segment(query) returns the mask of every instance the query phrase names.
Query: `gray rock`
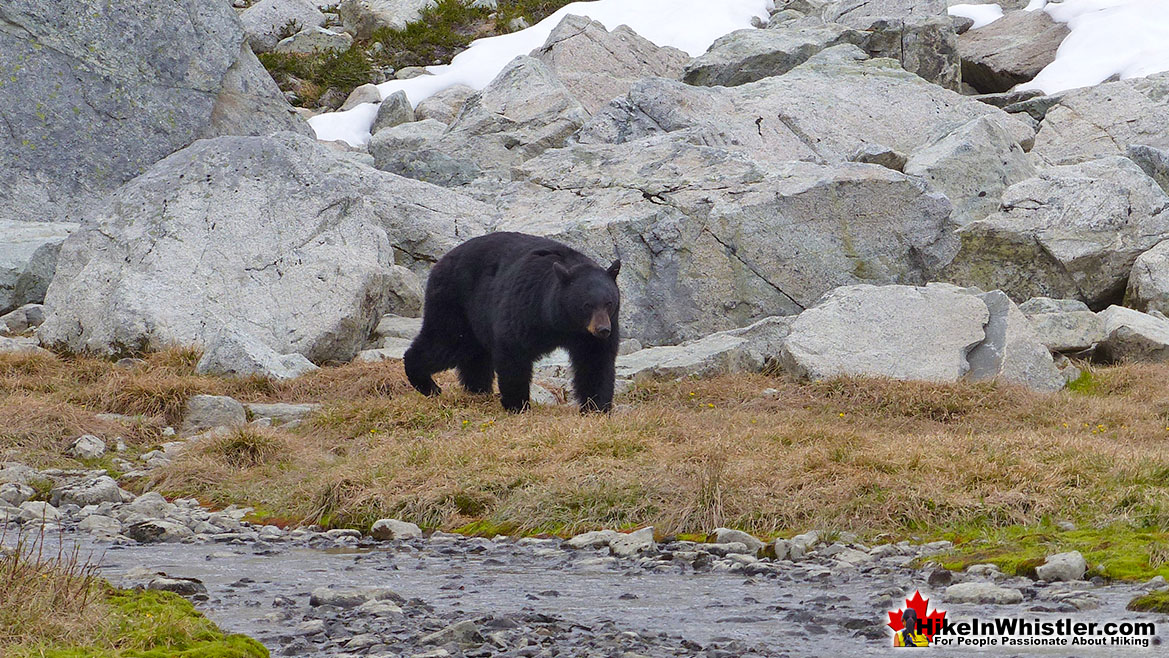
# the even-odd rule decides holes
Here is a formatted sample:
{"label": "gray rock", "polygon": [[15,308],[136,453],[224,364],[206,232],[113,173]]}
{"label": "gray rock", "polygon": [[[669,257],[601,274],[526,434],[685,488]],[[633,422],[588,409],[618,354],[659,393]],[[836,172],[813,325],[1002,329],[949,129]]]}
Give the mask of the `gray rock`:
{"label": "gray rock", "polygon": [[376,30],[383,28],[398,30],[405,29],[407,24],[420,20],[422,10],[436,5],[436,0],[342,0],[337,8],[346,31],[363,40],[369,39]]}
{"label": "gray rock", "polygon": [[160,494],[156,492],[149,492],[140,496],[119,510],[128,515],[132,514],[151,519],[163,518],[175,511],[177,507],[169,502]]}
{"label": "gray rock", "polygon": [[616,377],[631,379],[651,378],[666,379],[694,376],[703,377],[760,371],[777,359],[791,322],[791,318],[774,317],[761,320],[747,327],[718,333],[676,346],[650,347],[617,358]]}
{"label": "gray rock", "polygon": [[301,420],[319,411],[323,405],[310,403],[306,404],[272,403],[271,404],[250,403],[243,405],[253,418],[268,418],[278,425]]}
{"label": "gray rock", "polygon": [[280,381],[293,379],[319,368],[301,354],[294,353],[281,355],[260,340],[245,332],[224,328],[205,344],[202,356],[196,365],[196,373],[241,377],[258,376]]}
{"label": "gray rock", "polygon": [[948,603],[997,604],[1001,605],[1022,603],[1023,597],[1019,590],[1005,588],[986,582],[967,582],[948,586],[944,594],[944,601]]}
{"label": "gray rock", "polygon": [[751,554],[757,553],[764,548],[763,542],[751,535],[742,531],[726,528],[717,528],[712,532],[715,536],[715,543],[720,544],[732,543],[733,542],[742,543]]}
{"label": "gray rock", "polygon": [[184,596],[192,596],[196,594],[207,594],[207,589],[204,584],[200,580],[192,578],[181,578],[169,577],[164,574],[151,579],[145,589],[172,592]]}
{"label": "gray rock", "polygon": [[25,484],[17,482],[7,482],[0,485],[0,500],[12,507],[18,507],[35,495],[35,490]]}
{"label": "gray rock", "polygon": [[847,43],[864,48],[868,40],[868,33],[842,25],[814,20],[792,22],[765,30],[749,29],[738,30],[718,38],[706,52],[686,65],[682,80],[688,84],[710,86],[735,86],[786,73],[825,48]]}
{"label": "gray rock", "polygon": [[415,113],[404,91],[399,90],[381,101],[370,133],[375,134],[383,129],[415,121]]}
{"label": "gray rock", "polygon": [[37,327],[44,321],[43,304],[25,304],[10,312],[0,316],[0,325],[6,326],[8,332],[19,333]]}
{"label": "gray rock", "polygon": [[113,479],[105,475],[71,484],[58,485],[50,491],[50,502],[57,507],[69,504],[73,504],[82,507],[99,504],[103,502],[121,503],[132,499],[132,494],[123,491]]}
{"label": "gray rock", "polygon": [[1065,23],[1057,23],[1045,11],[1016,11],[1005,13],[1003,17],[983,27],[965,32],[957,40],[961,60],[962,80],[982,93],[1004,92],[1018,84],[1032,80],[1042,69],[1052,62],[1061,43],[1070,32]]}
{"label": "gray rock", "polygon": [[566,543],[569,547],[576,549],[595,548],[607,547],[613,539],[619,537],[621,534],[613,530],[601,530],[587,532],[576,535],[569,539]]}
{"label": "gray rock", "polygon": [[465,85],[457,84],[440,91],[419,102],[414,109],[416,119],[420,121],[430,119],[449,125],[457,119],[467,101],[478,92],[472,88]]}
{"label": "gray rock", "polygon": [[998,122],[988,117],[980,117],[958,128],[938,141],[915,152],[905,164],[903,169],[906,174],[922,177],[947,196],[954,206],[953,219],[959,226],[984,218],[998,210],[1000,198],[1006,188],[1036,175],[1036,170],[1027,157],[1022,148]]}
{"label": "gray rock", "polygon": [[1036,98],[1044,95],[1042,91],[1038,90],[1016,90],[1001,93],[979,94],[974,97],[980,101],[1001,108],[1005,108],[1009,106]]}
{"label": "gray rock", "polygon": [[999,290],[977,295],[986,305],[991,315],[984,329],[986,338],[966,355],[970,366],[967,378],[972,381],[995,380],[1022,385],[1039,392],[1050,392],[1062,389],[1065,383],[1063,376],[1055,365],[1050,351],[1040,340],[1028,319],[1008,297]]}
{"label": "gray rock", "polygon": [[115,518],[98,514],[93,514],[84,518],[78,525],[79,530],[90,534],[96,537],[110,539],[119,535],[122,530],[122,523]]}
{"label": "gray rock", "polygon": [[324,27],[312,26],[280,40],[274,47],[274,52],[287,54],[308,55],[324,52],[349,50],[353,42],[353,37],[348,33],[335,31]]}
{"label": "gray rock", "polygon": [[591,114],[608,105],[610,101],[626,94],[635,82],[646,77],[657,76],[677,79],[690,56],[673,47],[659,47],[622,24],[610,32],[601,23],[585,17],[569,14],[552,30],[544,44],[530,55],[544,63],[564,85],[568,92]]}
{"label": "gray rock", "polygon": [[48,351],[38,347],[36,338],[25,338],[21,337],[15,338],[0,337],[0,353],[41,353],[48,354]]}
{"label": "gray rock", "polygon": [[610,539],[609,543],[610,553],[617,557],[630,557],[649,550],[654,547],[653,527],[647,527],[631,533],[619,535]]}
{"label": "gray rock", "polygon": [[483,643],[484,639],[479,630],[478,626],[471,620],[464,620],[450,625],[438,631],[424,636],[417,641],[421,645],[444,645],[450,643],[454,643],[461,646],[475,646]]}
{"label": "gray rock", "polygon": [[20,510],[19,517],[22,521],[30,523],[51,523],[59,521],[62,517],[61,512],[54,506],[47,502],[41,501],[33,501],[29,500],[22,503],[19,507]]}
{"label": "gray rock", "polygon": [[486,88],[469,99],[458,117],[446,132],[425,141],[410,152],[389,152],[388,141],[370,147],[379,168],[441,184],[455,185],[464,184],[486,172],[506,180],[512,167],[548,149],[560,146],[589,119],[588,113],[550,69],[540,60],[522,56],[511,61]]}
{"label": "gray rock", "polygon": [[393,590],[385,588],[352,588],[327,586],[315,588],[312,592],[310,598],[310,605],[314,607],[327,606],[342,608],[356,608],[370,601],[378,601],[390,599],[402,600]]}
{"label": "gray rock", "polygon": [[824,8],[821,14],[824,20],[871,32],[866,50],[875,56],[895,58],[904,69],[938,85],[954,90],[959,88],[961,73],[957,39],[953,24],[947,13],[947,0],[837,0]]}
{"label": "gray rock", "polygon": [[401,607],[391,601],[381,600],[370,600],[357,607],[356,611],[358,614],[379,617],[384,617],[401,616],[403,612]]}
{"label": "gray rock", "polygon": [[781,353],[781,361],[785,369],[797,375],[814,379],[825,379],[840,376],[872,376],[911,380],[955,381],[965,376],[970,368],[967,357],[971,350],[985,339],[984,328],[991,317],[986,305],[977,297],[950,286],[933,284],[925,287],[856,285],[838,288],[827,295],[815,306],[800,314],[793,323]]}
{"label": "gray rock", "polygon": [[1087,565],[1083,556],[1077,550],[1053,555],[1047,557],[1044,564],[1036,567],[1036,574],[1039,580],[1050,582],[1065,581],[1074,581],[1082,579],[1087,569]]}
{"label": "gray rock", "polygon": [[[1003,127],[1016,143],[1027,144],[1034,139],[1034,128],[999,109],[929,83],[884,59],[868,60],[865,53],[853,45],[839,45],[820,52],[786,74],[735,87],[697,87],[659,78],[649,78],[634,85],[627,96],[594,115],[577,136],[581,143],[625,143],[664,132],[705,145],[750,154],[757,163],[783,163],[795,160],[835,163],[844,162],[864,144],[877,144],[909,155],[974,119],[986,115]],[[866,112],[856,112],[857,107],[868,108]]]}
{"label": "gray rock", "polygon": [[349,110],[359,105],[369,103],[379,103],[381,100],[381,96],[377,86],[371,83],[366,83],[358,86],[352,90],[338,110],[343,111]]}
{"label": "gray rock", "polygon": [[1103,321],[1082,302],[1078,300],[1053,300],[1049,298],[1034,298],[1019,307],[1030,321],[1038,340],[1053,352],[1077,352],[1089,349],[1105,338]]}
{"label": "gray rock", "polygon": [[[819,542],[819,533],[814,530],[794,536],[788,543],[788,554],[790,559],[797,561],[804,559],[807,555]],[[779,550],[777,546],[776,550]]]}
{"label": "gray rock", "polygon": [[326,18],[311,0],[260,0],[241,13],[239,17],[246,33],[248,42],[253,52],[260,53],[273,51],[281,40],[308,28],[323,26]]}
{"label": "gray rock", "polygon": [[905,154],[890,148],[877,144],[861,144],[847,159],[852,162],[874,164],[888,168],[896,171],[903,172],[908,160]]}
{"label": "gray rock", "polygon": [[1169,150],[1143,145],[1129,145],[1126,150],[1127,157],[1132,160],[1164,190],[1169,193]]}
{"label": "gray rock", "polygon": [[647,344],[675,344],[754,322],[769,316],[796,314],[834,286],[856,283],[923,283],[953,256],[955,245],[949,220],[950,203],[919,180],[882,167],[850,163],[833,166],[791,162],[769,166],[727,149],[685,143],[676,135],[661,135],[630,143],[611,145],[577,145],[548,152],[516,169],[513,174],[535,185],[516,184],[498,198],[504,219],[498,228],[545,235],[571,244],[600,262],[621,257],[622,320],[625,333]]}
{"label": "gray rock", "polygon": [[387,314],[380,319],[374,331],[374,335],[379,338],[391,337],[411,340],[417,336],[421,329],[422,319],[414,317],[403,317],[391,314]]}
{"label": "gray rock", "polygon": [[1137,256],[1156,245],[1169,230],[1169,196],[1126,157],[1110,157],[1085,163],[1044,169],[1037,176],[1011,186],[1004,192],[1000,211],[982,220],[974,221],[958,231],[963,246],[949,268],[949,280],[986,289],[1000,288],[1015,300],[1041,296],[1079,299],[1096,308],[1121,295]]}
{"label": "gray rock", "polygon": [[[77,224],[60,222],[56,223],[12,221],[0,218],[0,316],[25,304],[42,302],[46,291],[54,275],[59,250],[66,237],[77,228]],[[20,331],[12,323],[8,323],[10,331]],[[3,192],[0,192],[0,204],[3,203]]]}
{"label": "gray rock", "polygon": [[783,538],[776,538],[772,543],[771,551],[775,560],[785,560],[790,556],[792,545],[791,541]]}
{"label": "gray rock", "polygon": [[[246,331],[279,354],[299,353],[315,363],[348,361],[360,350],[380,316],[402,304],[404,313],[413,310],[421,295],[417,280],[392,266],[396,263],[422,271],[453,246],[481,232],[491,209],[464,196],[381,172],[328,151],[313,140],[285,133],[269,138],[233,137],[203,140],[163,160],[117,192],[98,221],[72,234],[64,245],[45,306],[46,320],[38,334],[43,344],[77,352],[117,354],[173,344],[206,344],[223,328]],[[288,221],[290,217],[314,218],[310,221]]]}
{"label": "gray rock", "polygon": [[400,360],[404,359],[404,354],[409,348],[412,342],[411,340],[392,337],[382,338],[379,344],[383,347],[364,350],[358,353],[354,360],[358,362],[377,362],[389,360]]}
{"label": "gray rock", "polygon": [[1047,110],[1036,138],[1032,153],[1049,164],[1071,164],[1114,155],[1125,155],[1130,145],[1142,145],[1160,149],[1169,149],[1169,104],[1164,100],[1169,93],[1169,72],[1126,80],[1073,90],[1061,94],[1057,103]]}
{"label": "gray rock", "polygon": [[0,484],[8,483],[27,484],[31,481],[42,477],[38,470],[17,462],[0,462]]}
{"label": "gray rock", "polygon": [[114,0],[97,5],[90,0],[10,0],[0,11],[0,70],[6,70],[0,108],[8,129],[0,132],[0,180],[0,218],[21,221],[81,221],[105,194],[142,172],[147,167],[198,138],[229,134],[266,134],[278,130],[293,130],[310,136],[310,127],[298,117],[246,44],[244,30],[229,3],[192,0],[161,2]]}
{"label": "gray rock", "polygon": [[1129,276],[1125,297],[1125,304],[1140,311],[1157,311],[1163,313],[1169,312],[1169,240],[1164,240],[1136,258]]}
{"label": "gray rock", "polygon": [[422,536],[422,531],[416,524],[393,519],[380,519],[372,525],[370,534],[374,539],[381,540],[395,540],[408,539]]}
{"label": "gray rock", "polygon": [[242,404],[230,397],[224,396],[202,395],[195,395],[188,399],[184,412],[181,433],[187,435],[194,434],[221,427],[233,428],[245,425],[247,421],[246,412]]}
{"label": "gray rock", "polygon": [[99,458],[105,454],[106,450],[105,442],[93,435],[86,434],[75,439],[70,448],[70,453],[77,457],[84,459],[94,459]]}
{"label": "gray rock", "polygon": [[1098,346],[1098,352],[1103,359],[1115,361],[1125,360],[1156,363],[1169,362],[1169,320],[1126,308],[1113,305],[1098,314],[1104,325],[1105,338]]}
{"label": "gray rock", "polygon": [[392,171],[416,180],[450,187],[464,185],[473,181],[482,174],[482,170],[474,163],[459,159],[430,147],[446,134],[449,126],[433,119],[422,120],[382,129],[371,137],[368,147],[378,168],[387,171]]}
{"label": "gray rock", "polygon": [[171,543],[194,537],[194,532],[185,525],[166,519],[152,519],[131,524],[123,530],[126,537],[142,543]]}

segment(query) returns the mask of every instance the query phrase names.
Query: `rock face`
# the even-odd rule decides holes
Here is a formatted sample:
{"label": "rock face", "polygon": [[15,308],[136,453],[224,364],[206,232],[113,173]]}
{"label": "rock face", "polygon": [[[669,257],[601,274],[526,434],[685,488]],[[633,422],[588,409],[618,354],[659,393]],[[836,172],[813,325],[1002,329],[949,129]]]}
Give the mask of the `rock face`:
{"label": "rock face", "polygon": [[274,50],[280,40],[307,28],[322,26],[325,22],[325,18],[314,2],[307,0],[260,0],[241,13],[240,18],[246,33],[248,42],[254,53],[268,52]]}
{"label": "rock face", "polygon": [[420,269],[463,240],[484,231],[478,222],[489,215],[487,208],[457,194],[380,172],[329,151],[308,139],[284,133],[272,138],[234,137],[203,140],[162,161],[116,193],[94,224],[74,233],[64,245],[46,303],[46,320],[39,333],[42,343],[77,351],[115,354],[174,344],[208,344],[224,329],[254,337],[279,355],[298,353],[315,362],[346,361],[356,354],[381,315],[393,309],[394,290],[404,282],[393,268],[394,260]]}
{"label": "rock face", "polygon": [[706,53],[690,62],[686,67],[682,78],[687,84],[710,86],[734,86],[756,81],[768,77],[782,75],[824,49],[846,43],[863,47],[867,40],[867,33],[838,24],[827,24],[817,20],[792,22],[765,30],[751,29],[738,30],[717,39]]}
{"label": "rock face", "polygon": [[54,274],[59,250],[65,239],[79,225],[69,223],[21,222],[0,219],[0,316],[27,303],[41,303]]}
{"label": "rock face", "polygon": [[420,20],[422,10],[436,5],[436,0],[341,0],[338,10],[346,31],[354,34],[360,39],[369,39],[376,30],[383,28],[402,30],[407,24]]}
{"label": "rock face", "polygon": [[621,258],[622,314],[627,334],[647,344],[673,344],[741,326],[768,316],[797,314],[833,287],[855,283],[925,283],[931,270],[947,263],[955,251],[947,201],[920,181],[880,166],[856,164],[827,166],[796,162],[777,165],[770,171],[743,156],[722,149],[685,143],[670,134],[627,144],[575,146],[551,151],[515,170],[515,175],[535,184],[517,185],[500,198],[504,219],[498,228],[546,235],[573,245],[600,262]]}
{"label": "rock face", "polygon": [[1098,352],[1103,360],[1120,361],[1125,360],[1162,363],[1169,362],[1169,320],[1119,306],[1111,306],[1098,314],[1104,325],[1105,339],[1098,345]]}
{"label": "rock face", "polygon": [[1160,149],[1169,149],[1169,104],[1164,101],[1169,92],[1169,73],[1162,73],[1142,78],[1131,79],[1068,91],[1060,95],[1058,102],[1047,111],[1035,140],[1033,154],[1051,164],[1071,164],[1113,155],[1124,155],[1130,145],[1142,145]]}
{"label": "rock face", "polygon": [[1169,312],[1169,240],[1165,240],[1138,256],[1134,262],[1128,281],[1125,297],[1126,305],[1137,310],[1146,311],[1156,310],[1162,313]]}
{"label": "rock face", "polygon": [[0,111],[6,127],[0,135],[0,218],[25,221],[80,221],[100,196],[197,138],[231,134],[266,134],[278,130],[293,130],[308,136],[310,129],[294,112],[246,44],[244,31],[229,3],[198,0],[159,2],[76,0],[11,0],[0,9],[0,70],[5,71],[0,96]]}
{"label": "rock face", "polygon": [[717,375],[761,371],[767,365],[776,361],[784,339],[787,335],[792,318],[765,318],[745,328],[718,333],[676,346],[654,347],[640,350],[618,357],[616,368],[618,378],[675,378],[691,376],[704,377]]}
{"label": "rock face", "polygon": [[781,361],[786,370],[811,379],[823,379],[840,376],[882,376],[896,379],[938,381],[957,381],[970,370],[967,354],[986,337],[984,328],[991,317],[986,305],[977,297],[950,286],[936,285],[922,287],[857,285],[839,288],[826,295],[822,301],[796,318],[782,350]]}
{"label": "rock face", "polygon": [[645,77],[658,76],[678,79],[689,57],[684,51],[669,47],[659,47],[622,24],[609,33],[601,23],[587,18],[569,14],[553,29],[545,43],[530,55],[550,68],[574,98],[591,114],[604,107],[612,100],[626,94],[635,82]]}
{"label": "rock face", "polygon": [[1076,165],[1053,167],[1041,171],[1039,175],[1007,188],[1003,195],[1000,212],[971,223],[959,230],[962,246],[950,268],[950,279],[958,284],[1001,289],[1016,300],[1042,296],[1079,299],[1097,308],[1121,297],[1133,264],[1140,254],[1156,245],[1169,230],[1169,197],[1131,161],[1122,157],[1111,157]]}
{"label": "rock face", "polygon": [[1003,92],[1018,84],[1032,80],[1041,70],[1055,59],[1056,52],[1069,31],[1065,23],[1057,23],[1045,11],[1017,11],[1007,13],[1001,18],[983,27],[968,31],[958,37],[958,48],[962,63],[962,81],[969,84],[981,93]]}

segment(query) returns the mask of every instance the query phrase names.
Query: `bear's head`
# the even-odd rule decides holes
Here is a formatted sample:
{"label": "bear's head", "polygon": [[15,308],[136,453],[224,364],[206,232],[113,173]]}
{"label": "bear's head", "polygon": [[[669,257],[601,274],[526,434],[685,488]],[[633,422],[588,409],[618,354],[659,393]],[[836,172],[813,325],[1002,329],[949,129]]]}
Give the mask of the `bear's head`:
{"label": "bear's head", "polygon": [[560,307],[567,324],[574,330],[581,330],[603,339],[609,338],[617,321],[620,304],[620,294],[615,282],[621,266],[620,260],[616,260],[606,270],[591,264],[582,264],[567,268],[559,262],[554,263],[553,268],[561,284]]}

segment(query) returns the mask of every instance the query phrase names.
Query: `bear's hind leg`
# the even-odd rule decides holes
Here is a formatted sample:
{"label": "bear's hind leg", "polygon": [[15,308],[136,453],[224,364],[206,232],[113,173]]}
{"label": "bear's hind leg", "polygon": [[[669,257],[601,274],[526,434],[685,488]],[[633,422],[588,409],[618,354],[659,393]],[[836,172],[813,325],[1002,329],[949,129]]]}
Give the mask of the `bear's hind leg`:
{"label": "bear's hind leg", "polygon": [[407,377],[416,390],[427,396],[436,396],[441,393],[441,389],[434,381],[432,377],[434,373],[449,369],[455,365],[455,351],[441,340],[434,339],[423,332],[414,341],[411,346],[404,354],[404,366]]}
{"label": "bear's hind leg", "polygon": [[465,390],[473,394],[491,394],[494,378],[494,368],[490,354],[485,350],[477,350],[472,353],[461,356],[457,367],[460,381]]}

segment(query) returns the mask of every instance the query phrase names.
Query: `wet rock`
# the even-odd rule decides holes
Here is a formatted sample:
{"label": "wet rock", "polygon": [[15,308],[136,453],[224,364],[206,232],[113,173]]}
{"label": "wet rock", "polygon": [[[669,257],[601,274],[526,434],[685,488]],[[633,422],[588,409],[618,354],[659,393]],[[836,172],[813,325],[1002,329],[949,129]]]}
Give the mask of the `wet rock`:
{"label": "wet rock", "polygon": [[149,590],[156,590],[172,592],[184,596],[192,596],[198,594],[207,594],[207,589],[200,579],[171,577],[164,575],[159,575],[151,580],[146,587]]}
{"label": "wet rock", "polygon": [[944,595],[944,601],[948,603],[1003,604],[1011,604],[1022,603],[1023,597],[1019,590],[1000,587],[992,583],[980,582],[967,582],[948,586]]}
{"label": "wet rock", "polygon": [[609,545],[611,554],[617,557],[630,557],[649,550],[655,546],[653,534],[653,527],[647,527],[628,534],[620,534],[610,540]]}
{"label": "wet rock", "polygon": [[764,319],[744,328],[721,332],[676,346],[650,347],[617,358],[616,371],[618,377],[631,379],[648,378],[668,379],[692,376],[705,377],[726,374],[757,372],[776,360],[791,323],[791,318],[774,317]]}
{"label": "wet rock", "polygon": [[392,601],[375,599],[367,601],[356,608],[356,612],[359,614],[377,617],[387,617],[398,616],[404,614],[402,608]]}
{"label": "wet rock", "polygon": [[1036,575],[1039,580],[1050,582],[1065,581],[1074,581],[1082,579],[1087,569],[1086,561],[1078,551],[1072,551],[1053,555],[1047,557],[1045,563],[1036,567]]}
{"label": "wet rock", "polygon": [[314,607],[327,606],[346,609],[351,608],[356,608],[370,601],[380,601],[388,599],[401,599],[397,594],[387,588],[350,588],[326,586],[317,588],[312,591],[310,599],[310,606]]}
{"label": "wet rock", "polygon": [[185,525],[165,519],[155,519],[135,523],[125,528],[124,534],[128,537],[142,543],[150,543],[177,542],[194,537],[194,532]]}
{"label": "wet rock", "polygon": [[1130,360],[1140,362],[1169,362],[1169,320],[1159,317],[1119,306],[1111,306],[1099,314],[1104,326],[1105,339],[1098,345],[1098,351],[1103,359],[1114,361]]}
{"label": "wet rock", "polygon": [[422,531],[416,524],[392,519],[381,519],[373,523],[371,530],[371,535],[374,539],[381,540],[408,539],[422,536]]}
{"label": "wet rock", "polygon": [[1169,230],[1169,196],[1127,158],[1111,157],[1084,163],[1043,169],[1037,176],[1011,186],[1003,193],[1001,211],[962,227],[958,233],[963,246],[947,270],[952,282],[989,289],[999,288],[1015,300],[1040,296],[1079,299],[1096,308],[1120,296],[1137,256],[1156,245]]}
{"label": "wet rock", "polygon": [[986,338],[968,353],[967,358],[970,368],[967,377],[970,381],[996,380],[1025,386],[1035,391],[1050,392],[1063,388],[1065,380],[1055,365],[1049,349],[1041,342],[1031,323],[1011,300],[1001,290],[977,295],[987,305],[990,315],[984,330]]}
{"label": "wet rock", "polygon": [[106,446],[104,441],[97,437],[92,435],[86,434],[75,439],[70,448],[70,453],[75,456],[84,459],[97,459],[104,455],[106,451]]}
{"label": "wet rock", "polygon": [[1163,101],[1169,92],[1169,73],[1160,73],[1146,77],[1130,79],[1072,90],[1059,94],[1057,102],[1046,111],[1031,153],[1049,164],[1073,164],[1106,157],[1126,154],[1129,146],[1140,145],[1161,149],[1169,149],[1169,105]]}
{"label": "wet rock", "polygon": [[544,63],[564,85],[570,94],[591,114],[606,106],[614,99],[625,95],[636,81],[653,76],[677,79],[690,56],[673,47],[659,47],[622,24],[609,32],[602,23],[580,16],[568,14],[553,29],[542,46],[531,53],[532,57]]}
{"label": "wet rock", "polygon": [[1053,61],[1060,45],[1069,32],[1066,24],[1056,22],[1045,11],[1014,11],[987,25],[967,32],[958,37],[957,44],[961,59],[962,81],[968,83],[981,93],[1004,92],[1018,84],[1032,80],[1041,70]]}
{"label": "wet rock", "polygon": [[936,569],[931,571],[928,577],[928,584],[932,587],[945,587],[950,585],[953,581],[953,573],[947,569]]}
{"label": "wet rock", "polygon": [[254,53],[271,52],[285,36],[305,29],[324,25],[326,19],[312,0],[260,0],[240,14],[240,20],[247,35],[247,41]]}
{"label": "wet rock", "polygon": [[234,399],[226,396],[196,395],[188,399],[184,412],[183,421],[181,432],[188,435],[222,427],[231,428],[244,426],[247,422],[246,410],[243,405]]}
{"label": "wet rock", "polygon": [[1041,297],[1031,299],[1019,307],[1032,325],[1038,340],[1053,352],[1077,352],[1090,349],[1105,338],[1103,321],[1082,302],[1078,300],[1056,300]]}
{"label": "wet rock", "polygon": [[464,620],[450,625],[438,631],[424,636],[418,640],[419,644],[424,645],[453,643],[463,646],[475,646],[483,643],[484,639],[477,625],[472,620]]}

